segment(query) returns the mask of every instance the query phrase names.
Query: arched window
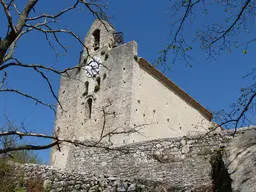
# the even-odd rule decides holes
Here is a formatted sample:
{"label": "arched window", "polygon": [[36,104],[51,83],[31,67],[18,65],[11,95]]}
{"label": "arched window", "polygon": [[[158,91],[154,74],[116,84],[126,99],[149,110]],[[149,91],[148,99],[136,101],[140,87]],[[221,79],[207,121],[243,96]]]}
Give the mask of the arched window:
{"label": "arched window", "polygon": [[88,113],[88,117],[91,118],[92,106],[92,98],[89,98],[87,101]]}
{"label": "arched window", "polygon": [[92,36],[93,34],[94,40],[94,49],[95,51],[99,49],[100,47],[100,31],[101,30],[97,29],[93,32]]}

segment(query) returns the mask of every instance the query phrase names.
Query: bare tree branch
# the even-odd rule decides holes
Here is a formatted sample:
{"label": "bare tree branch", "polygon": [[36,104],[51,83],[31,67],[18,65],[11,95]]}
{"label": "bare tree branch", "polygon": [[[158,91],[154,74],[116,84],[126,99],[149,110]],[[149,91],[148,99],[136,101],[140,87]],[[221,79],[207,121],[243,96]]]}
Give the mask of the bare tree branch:
{"label": "bare tree branch", "polygon": [[[58,136],[52,136],[44,134],[38,133],[23,132],[15,131],[8,131],[6,132],[0,132],[0,138],[4,136],[16,135],[17,137],[18,135],[21,140],[24,137],[29,137],[44,138],[53,140],[54,141],[50,144],[44,145],[22,145],[14,147],[11,147],[0,149],[0,154],[1,154],[13,151],[22,150],[39,150],[46,149],[50,148],[54,146],[58,146],[62,143],[67,143],[72,144],[76,146],[90,147],[107,149],[108,150],[115,150],[122,151],[119,149],[112,148],[98,142],[89,141],[81,142],[77,140],[72,140],[59,138]],[[58,149],[61,150],[61,148]]]}
{"label": "bare tree branch", "polygon": [[43,18],[48,18],[55,19],[59,17],[73,9],[77,8],[77,6],[80,0],[78,0],[74,3],[75,4],[61,11],[54,15],[51,15],[43,14],[39,16],[37,16],[30,18],[26,18],[27,21],[31,20],[29,21],[37,20]]}
{"label": "bare tree branch", "polygon": [[0,90],[2,88],[6,80],[7,76],[7,74],[5,70],[3,70],[4,76],[3,74],[3,78],[0,85]]}
{"label": "bare tree branch", "polygon": [[1,149],[0,150],[0,154],[4,154],[4,153],[16,151],[27,150],[39,150],[48,149],[53,147],[57,145],[59,143],[56,141],[52,143],[51,144],[38,146],[36,145],[22,145],[14,147],[9,147]]}
{"label": "bare tree branch", "polygon": [[40,103],[42,105],[46,106],[53,110],[55,113],[55,107],[56,106],[45,103],[37,98],[30,95],[22,92],[20,91],[19,90],[6,88],[7,89],[0,89],[0,92],[8,92],[15,93],[17,94],[25,97],[35,101],[37,103],[35,104]]}
{"label": "bare tree branch", "polygon": [[56,96],[52,87],[52,85],[49,79],[48,80],[48,76],[47,78],[44,73],[35,67],[34,66],[34,70],[35,70],[45,79],[47,83],[51,93],[56,100],[58,104],[61,108],[63,110],[64,110],[60,102],[59,101],[57,96]]}
{"label": "bare tree branch", "polygon": [[[15,3],[10,3],[8,8],[8,10],[10,6],[14,7],[15,10],[18,15],[20,15],[21,14],[17,7]],[[13,2],[15,0],[11,1]]]}
{"label": "bare tree branch", "polygon": [[[16,26],[13,27],[12,31],[8,33],[6,37],[2,40],[0,42],[0,66],[2,65],[3,59],[7,51],[10,46],[16,39],[19,35],[23,29],[23,28],[25,25],[26,18],[27,18],[30,12],[36,4],[39,1],[37,0],[29,0],[25,7],[23,11],[20,15]],[[2,3],[5,3],[3,2],[5,1],[1,0]],[[5,5],[6,7],[6,4]]]}
{"label": "bare tree branch", "polygon": [[18,33],[17,32],[12,20],[12,17],[8,9],[9,6],[7,6],[4,0],[2,0],[0,1],[3,8],[5,12],[5,14],[7,18],[9,25],[13,31],[14,33]]}
{"label": "bare tree branch", "polygon": [[218,41],[223,38],[225,38],[225,37],[234,27],[238,22],[242,16],[244,12],[248,6],[251,1],[252,0],[247,0],[244,5],[241,9],[241,10],[235,20],[227,29],[223,31],[221,35],[213,40],[214,41],[210,42],[209,47]]}
{"label": "bare tree branch", "polygon": [[[169,71],[170,67],[167,62],[167,59],[170,55],[172,63],[174,63],[179,59],[185,61],[186,65],[191,66],[192,52],[192,46],[200,49],[201,51],[205,51],[208,59],[213,59],[223,51],[227,51],[231,53],[233,48],[244,47],[243,53],[246,54],[248,45],[256,42],[255,33],[255,22],[256,2],[251,0],[235,1],[217,0],[213,2],[210,2],[202,0],[187,0],[181,1],[175,0],[170,2],[170,12],[173,14],[171,19],[172,23],[170,31],[170,40],[166,47],[160,53],[160,55],[156,63],[161,64]],[[231,105],[231,111],[226,113],[222,113],[223,117],[218,122],[219,124],[216,128],[223,126],[228,126],[232,125],[236,128],[253,121],[247,118],[247,111],[252,108],[255,97],[254,95],[256,86],[252,87],[248,87],[243,89],[246,93],[242,92],[237,102]],[[215,19],[217,9],[223,12],[220,18]],[[191,27],[193,21],[195,21],[196,30],[192,31],[193,27]],[[251,76],[253,73],[255,76],[255,69],[245,77]],[[204,21],[199,18],[203,16],[207,17],[206,21]],[[255,83],[256,76],[251,80]],[[191,38],[192,34],[195,38]],[[238,38],[239,34],[242,38]],[[199,47],[196,46],[198,42]]]}
{"label": "bare tree branch", "polygon": [[[36,14],[35,10],[38,0],[27,0],[24,7],[22,10],[14,0],[0,0],[5,15],[8,21],[7,31],[6,36],[2,39],[0,39],[0,69],[3,73],[0,86],[0,92],[5,93],[14,93],[27,98],[35,102],[48,107],[55,112],[55,106],[47,103],[40,99],[27,93],[25,93],[21,90],[7,87],[6,83],[12,68],[14,67],[22,69],[32,69],[32,72],[39,74],[42,79],[46,81],[52,96],[57,102],[61,109],[64,110],[54,91],[52,83],[45,73],[50,72],[57,75],[64,75],[69,76],[69,71],[77,69],[78,70],[88,70],[84,66],[80,65],[74,67],[63,69],[59,69],[52,67],[52,65],[32,63],[33,64],[26,64],[20,61],[20,59],[15,57],[15,51],[19,41],[23,36],[28,35],[33,31],[43,33],[46,39],[46,40],[57,56],[59,55],[56,49],[60,46],[65,52],[69,51],[65,45],[63,40],[59,39],[60,35],[64,34],[76,40],[87,53],[89,57],[93,59],[89,54],[87,46],[75,32],[67,28],[62,28],[57,25],[58,20],[65,14],[71,13],[72,10],[80,10],[84,7],[104,24],[106,28],[105,23],[101,20],[102,18],[106,19],[106,15],[104,11],[106,9],[106,5],[101,4],[97,1],[88,2],[84,0],[73,0],[71,5],[53,14],[48,14],[47,10],[42,14]],[[56,146],[60,149],[60,144],[64,142],[76,145],[80,145],[90,147],[98,146],[100,144],[93,142],[92,144],[80,142],[73,140],[61,139],[56,135],[52,136],[38,133],[32,133],[28,131],[23,127],[24,132],[20,132],[15,129],[12,131],[4,131],[0,132],[0,139],[6,136],[12,136],[21,139],[24,137],[31,137],[54,140],[55,141],[45,145],[25,145],[11,146],[0,149],[0,154],[12,151],[23,150],[38,150],[50,148]],[[14,18],[18,18],[16,23]],[[12,124],[9,120],[8,123]]]}
{"label": "bare tree branch", "polygon": [[16,62],[14,62],[8,63],[2,66],[0,66],[0,71],[1,71],[10,67],[14,67],[31,68],[35,68],[35,67],[40,69],[44,69],[45,70],[50,71],[56,74],[64,74],[74,69],[79,69],[82,67],[80,66],[76,66],[71,68],[67,68],[63,70],[57,70],[51,67],[46,66],[41,64],[24,64],[19,61],[18,60],[14,58]]}

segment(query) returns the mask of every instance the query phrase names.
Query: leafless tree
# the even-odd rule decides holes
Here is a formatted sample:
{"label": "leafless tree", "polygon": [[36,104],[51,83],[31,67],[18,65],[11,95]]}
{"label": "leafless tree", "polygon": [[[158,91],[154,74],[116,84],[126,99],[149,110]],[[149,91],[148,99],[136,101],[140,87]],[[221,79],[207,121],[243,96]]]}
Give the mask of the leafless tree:
{"label": "leafless tree", "polygon": [[[61,28],[56,24],[64,14],[68,14],[74,10],[80,10],[84,7],[99,19],[106,18],[104,11],[106,9],[106,5],[101,4],[97,1],[90,1],[80,0],[72,1],[71,5],[54,14],[49,14],[45,13],[37,15],[35,11],[39,0],[28,0],[23,10],[20,10],[15,1],[11,0],[7,2],[5,0],[1,0],[1,5],[8,21],[7,31],[6,36],[2,39],[0,39],[0,71],[2,74],[2,78],[0,86],[0,92],[12,92],[35,101],[35,102],[55,110],[55,106],[47,103],[29,94],[25,93],[20,90],[8,87],[6,83],[8,75],[8,70],[13,67],[28,68],[32,69],[36,73],[37,73],[45,80],[48,85],[52,95],[56,100],[60,104],[55,93],[54,92],[51,83],[44,72],[49,71],[59,75],[68,73],[66,72],[78,67],[63,69],[62,70],[51,67],[51,65],[45,65],[38,63],[23,63],[20,59],[15,57],[15,48],[20,39],[34,31],[44,34],[46,40],[55,53],[58,55],[55,43],[65,51],[67,50],[63,43],[58,37],[62,34],[70,36],[73,38],[86,49],[88,49],[79,36],[72,31],[66,28]],[[14,21],[13,17],[18,17],[17,23]]]}
{"label": "leafless tree", "polygon": [[[170,41],[166,48],[161,51],[156,63],[169,67],[167,64],[167,59],[173,63],[180,59],[184,60],[187,65],[191,66],[193,49],[195,48],[195,41],[199,43],[201,52],[206,52],[206,57],[209,59],[215,59],[220,53],[225,51],[232,52],[233,49],[237,48],[241,48],[246,55],[249,45],[256,41],[255,26],[256,0],[232,0],[234,1],[224,0],[207,1],[205,0],[184,0],[180,1],[176,0],[170,2],[169,10],[172,15],[171,29],[170,34]],[[219,126],[234,126],[235,128],[253,123],[247,116],[248,111],[256,109],[254,103],[256,96],[256,84],[255,80],[256,76],[256,67],[244,77],[248,77],[252,78],[252,82],[250,86],[241,89],[241,95],[236,102],[231,105],[231,112],[221,111],[216,115]],[[210,18],[206,23],[200,23],[200,17],[205,17]],[[194,26],[195,30],[192,34],[191,26]]]}
{"label": "leafless tree", "polygon": [[[76,68],[80,69],[82,66],[77,66],[72,68],[60,69],[51,65],[53,64],[41,64],[39,60],[38,63],[24,63],[21,58],[16,57],[15,53],[16,47],[21,39],[29,35],[33,32],[37,32],[37,34],[43,34],[50,47],[57,57],[59,55],[58,50],[60,48],[66,52],[68,51],[64,40],[59,37],[65,35],[72,38],[86,50],[88,51],[87,47],[78,35],[74,31],[70,30],[66,27],[62,28],[58,23],[64,15],[69,15],[73,11],[80,11],[82,14],[88,12],[90,13],[100,20],[108,18],[105,12],[107,7],[107,3],[99,0],[71,0],[70,5],[60,10],[56,9],[56,13],[50,14],[45,9],[43,13],[36,13],[40,5],[38,0],[28,0],[23,2],[23,6],[15,0],[0,0],[1,11],[5,14],[8,25],[0,28],[7,30],[5,37],[0,38],[0,71],[1,75],[0,86],[0,93],[10,92],[27,98],[38,104],[48,107],[55,112],[55,105],[48,103],[41,99],[28,93],[24,92],[18,88],[12,87],[8,87],[8,75],[12,72],[11,69],[18,68],[31,69],[32,73],[37,73],[45,81],[49,88],[52,97],[55,98],[57,104],[62,108],[56,94],[55,94],[51,80],[47,76],[48,72],[58,75],[68,75],[68,72]],[[26,150],[36,150],[47,149],[55,146],[59,146],[63,142],[90,147],[95,147],[96,144],[87,144],[78,141],[59,138],[58,135],[49,135],[32,132],[24,128],[21,130],[14,129],[0,130],[0,139],[2,139],[0,150],[0,154],[1,154],[13,151]],[[33,145],[27,144],[3,146],[5,138],[21,139],[24,137],[32,137],[48,139],[50,144],[42,145]]]}
{"label": "leafless tree", "polygon": [[[106,119],[108,115],[113,115],[113,113],[108,112],[107,107],[102,107],[102,112],[103,124],[101,128],[101,134],[98,140],[80,141],[76,139],[72,139],[60,138],[58,134],[50,135],[40,133],[32,132],[26,128],[22,123],[20,127],[21,128],[17,128],[9,118],[7,115],[4,115],[6,122],[4,127],[0,128],[0,144],[2,145],[0,149],[0,154],[7,154],[7,156],[13,157],[12,152],[18,151],[18,152],[26,150],[42,150],[51,148],[55,146],[61,151],[61,143],[66,143],[71,144],[77,146],[95,148],[99,148],[106,149],[110,151],[113,150],[117,150],[123,153],[127,153],[130,152],[128,148],[113,148],[105,143],[100,143],[106,138],[108,138],[114,135],[127,134],[131,134],[136,133],[141,134],[140,131],[142,129],[148,124],[137,125],[132,128],[128,130],[121,127],[117,127],[110,131],[105,131],[106,125]],[[41,145],[39,144],[33,145],[19,142],[25,137],[31,137],[39,139],[45,139],[49,140],[49,144]]]}
{"label": "leafless tree", "polygon": [[[10,152],[2,155],[0,158],[2,158],[2,160],[6,160],[11,159],[16,162],[23,163],[38,163],[40,162],[36,154],[35,154],[31,151],[24,150],[20,150],[17,152]],[[0,137],[0,142],[2,145],[2,147],[3,149],[14,148],[21,144],[17,143],[20,141],[20,137],[17,135],[4,135]],[[19,130],[14,124],[8,117],[9,116],[4,115],[4,117],[6,120],[5,125],[4,123],[3,127],[0,127],[0,131],[3,133],[4,132],[15,132]]]}

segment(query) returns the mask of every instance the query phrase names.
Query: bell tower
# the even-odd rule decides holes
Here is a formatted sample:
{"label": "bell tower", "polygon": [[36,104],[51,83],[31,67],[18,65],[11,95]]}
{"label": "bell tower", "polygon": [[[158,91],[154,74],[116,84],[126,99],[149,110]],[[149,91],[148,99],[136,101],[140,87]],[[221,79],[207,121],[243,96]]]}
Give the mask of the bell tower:
{"label": "bell tower", "polygon": [[[80,55],[78,66],[82,66],[78,69],[75,69],[68,72],[69,74],[61,77],[59,93],[59,100],[62,105],[57,107],[57,112],[56,117],[54,134],[61,138],[69,140],[77,140],[81,142],[91,142],[98,143],[103,142],[111,146],[115,146],[124,144],[128,142],[130,135],[122,134],[131,127],[130,125],[132,90],[132,83],[131,79],[133,71],[132,67],[135,63],[134,56],[137,55],[137,44],[134,42],[124,44],[122,36],[122,33],[117,33],[112,25],[105,21],[101,20],[95,20],[85,37],[83,50]],[[51,164],[56,167],[62,168],[66,167],[68,155],[70,152],[70,144],[62,143],[59,152],[57,148],[52,149]]]}
{"label": "bell tower", "polygon": [[115,44],[114,35],[115,37],[115,30],[113,26],[107,22],[103,20],[97,20],[99,19],[95,20],[87,34],[84,41],[85,45],[84,49],[81,54],[80,64],[86,63],[89,58],[94,56],[98,54],[102,49],[106,50],[109,50],[113,48]]}

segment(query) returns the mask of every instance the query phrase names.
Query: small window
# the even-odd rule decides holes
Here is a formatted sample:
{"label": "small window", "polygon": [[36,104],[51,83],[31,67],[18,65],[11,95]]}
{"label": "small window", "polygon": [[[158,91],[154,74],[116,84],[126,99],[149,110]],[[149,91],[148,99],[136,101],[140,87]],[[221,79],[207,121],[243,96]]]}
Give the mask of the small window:
{"label": "small window", "polygon": [[96,80],[98,85],[100,85],[100,77],[97,77]]}
{"label": "small window", "polygon": [[83,96],[86,96],[88,94],[89,88],[89,82],[87,80],[85,83],[85,93],[84,91]]}
{"label": "small window", "polygon": [[109,56],[107,53],[104,58],[105,62],[108,58]]}
{"label": "small window", "polygon": [[92,36],[93,34],[94,40],[94,46],[93,44],[94,48],[95,51],[99,49],[100,47],[100,31],[101,30],[97,29],[93,32]]}
{"label": "small window", "polygon": [[103,80],[105,80],[107,75],[105,74],[107,73],[104,73],[103,78]]}
{"label": "small window", "polygon": [[94,92],[98,92],[100,89],[100,85],[101,81],[100,77],[97,77],[96,80],[97,84],[95,85]]}
{"label": "small window", "polygon": [[90,97],[87,101],[88,111],[88,117],[91,118],[92,106],[92,100]]}

